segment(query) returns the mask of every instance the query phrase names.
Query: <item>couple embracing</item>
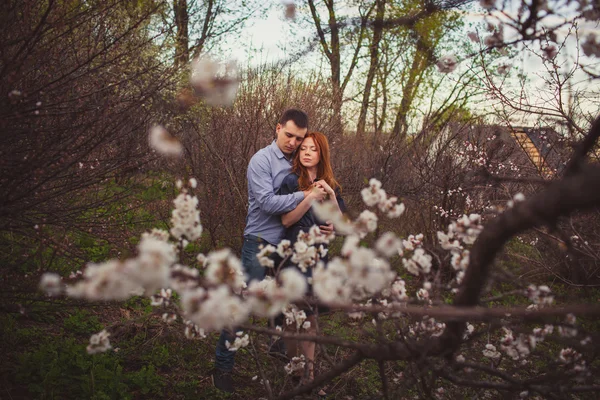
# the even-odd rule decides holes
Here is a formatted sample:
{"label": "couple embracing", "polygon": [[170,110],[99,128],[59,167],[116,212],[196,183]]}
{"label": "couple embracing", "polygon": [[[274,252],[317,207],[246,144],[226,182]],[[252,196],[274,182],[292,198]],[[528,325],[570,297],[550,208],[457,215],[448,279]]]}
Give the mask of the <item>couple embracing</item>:
{"label": "couple embracing", "polygon": [[[323,133],[308,131],[308,117],[303,111],[288,108],[282,115],[276,127],[276,138],[271,144],[257,152],[250,161],[247,172],[248,188],[248,213],[246,219],[241,259],[247,281],[264,279],[267,270],[259,263],[257,256],[261,247],[270,244],[276,246],[282,239],[287,239],[294,244],[300,232],[307,232],[314,225],[318,225],[322,233],[327,235],[333,233],[333,225],[328,221],[319,221],[310,210],[312,202],[327,199],[336,200],[341,212],[346,210],[340,195],[340,187],[334,177],[331,166],[328,140]],[[233,337],[229,331],[222,331],[216,350],[215,372],[213,376],[214,384],[218,389],[233,393],[233,382],[231,376],[235,353],[228,350],[225,344],[227,340],[232,341]],[[286,341],[287,356],[291,358],[300,352],[308,362],[309,380],[313,379],[315,346],[314,342]],[[307,333],[315,334],[314,313],[310,310],[305,310],[310,327]],[[310,276],[310,268],[306,273]]]}

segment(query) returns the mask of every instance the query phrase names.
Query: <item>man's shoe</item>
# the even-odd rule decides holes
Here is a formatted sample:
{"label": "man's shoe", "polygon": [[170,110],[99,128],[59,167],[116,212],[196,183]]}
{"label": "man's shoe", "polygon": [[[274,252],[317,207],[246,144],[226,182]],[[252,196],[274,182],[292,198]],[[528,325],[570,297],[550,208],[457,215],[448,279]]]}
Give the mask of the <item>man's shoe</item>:
{"label": "man's shoe", "polygon": [[273,341],[272,341],[269,347],[268,354],[271,356],[282,359],[286,361],[288,360],[285,343],[282,339],[277,339]]}
{"label": "man's shoe", "polygon": [[213,385],[218,389],[224,392],[230,393],[234,392],[233,380],[232,375],[230,371],[221,370],[216,367],[212,375]]}

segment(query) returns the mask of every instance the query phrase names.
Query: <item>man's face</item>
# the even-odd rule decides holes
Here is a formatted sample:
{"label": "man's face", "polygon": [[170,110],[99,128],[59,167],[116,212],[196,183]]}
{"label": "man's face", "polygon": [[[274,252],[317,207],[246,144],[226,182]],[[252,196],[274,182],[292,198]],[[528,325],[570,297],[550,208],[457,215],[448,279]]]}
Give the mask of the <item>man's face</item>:
{"label": "man's face", "polygon": [[276,142],[281,151],[286,155],[290,155],[298,148],[307,132],[307,128],[299,128],[292,120],[288,120],[284,125],[278,124],[276,128],[277,137]]}

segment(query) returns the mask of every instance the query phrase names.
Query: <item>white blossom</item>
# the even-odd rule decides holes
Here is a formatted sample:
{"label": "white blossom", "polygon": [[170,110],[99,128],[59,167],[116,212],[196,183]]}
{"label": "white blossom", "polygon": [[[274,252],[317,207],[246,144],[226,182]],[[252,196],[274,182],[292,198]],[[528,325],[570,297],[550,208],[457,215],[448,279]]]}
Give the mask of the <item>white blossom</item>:
{"label": "white blossom", "polygon": [[321,202],[312,202],[312,209],[318,219],[325,221],[331,221],[335,229],[335,231],[343,235],[350,235],[354,233],[355,227],[354,223],[350,222],[340,211],[338,205],[332,201],[325,201]]}
{"label": "white blossom", "polygon": [[109,339],[110,333],[103,329],[100,333],[95,334],[90,337],[90,343],[87,347],[88,354],[92,354],[101,353],[111,349],[111,345]]}
{"label": "white blossom", "polygon": [[274,261],[270,256],[278,250],[275,246],[269,244],[267,245],[262,247],[259,252],[256,256],[258,259],[261,266],[269,268],[273,268],[274,266]]}
{"label": "white blossom", "polygon": [[402,250],[402,242],[394,233],[390,232],[385,232],[377,241],[375,244],[375,249],[381,254],[388,258],[392,257],[399,254]]}
{"label": "white blossom", "polygon": [[238,335],[242,332],[237,332],[237,336],[232,345],[227,339],[225,344],[227,349],[232,352],[234,352],[241,348],[246,347],[248,346],[250,342],[248,334],[243,335],[245,336]]}
{"label": "white blossom", "polygon": [[62,284],[60,275],[53,273],[44,273],[41,278],[39,286],[41,290],[47,294],[52,296],[59,295],[62,291]]}
{"label": "white blossom", "polygon": [[417,248],[414,252],[411,259],[402,258],[403,265],[405,269],[412,274],[417,276],[421,274],[427,274],[430,272],[432,264],[432,256],[425,253],[425,251],[421,248]]}
{"label": "white blossom", "polygon": [[290,256],[293,252],[290,241],[283,239],[278,245],[276,249],[277,254],[282,258],[285,258]]}
{"label": "white blossom", "polygon": [[209,283],[216,285],[224,284],[229,286],[236,294],[246,287],[245,276],[241,262],[236,256],[232,254],[231,250],[227,248],[211,252],[207,255],[205,277]]}
{"label": "white blossom", "polygon": [[183,147],[180,141],[176,138],[171,135],[166,129],[159,125],[156,125],[151,128],[148,135],[148,139],[150,147],[155,150],[159,153],[166,156],[181,156],[183,151]]}
{"label": "white blossom", "polygon": [[261,317],[273,317],[280,313],[282,308],[288,304],[287,296],[281,288],[277,285],[277,281],[268,276],[261,281],[254,280],[250,282],[247,290],[249,307],[254,315]]}
{"label": "white blossom", "polygon": [[204,329],[199,328],[198,326],[191,321],[188,320],[184,322],[186,326],[184,331],[184,335],[189,339],[199,338],[203,339],[207,337],[206,336]]}
{"label": "white blossom", "polygon": [[302,355],[298,357],[293,357],[288,364],[284,366],[284,368],[285,372],[289,375],[293,374],[295,372],[299,372],[304,370],[306,362],[305,361],[304,355]]}
{"label": "white blossom", "polygon": [[304,295],[308,287],[306,280],[303,274],[302,274],[293,268],[287,268],[280,272],[279,277],[281,283],[281,287],[286,296],[286,300],[292,302],[301,299]]}
{"label": "white blossom", "polygon": [[453,55],[446,55],[442,57],[437,61],[436,65],[441,73],[448,73],[453,72],[456,68],[458,62],[455,56]]}
{"label": "white blossom", "polygon": [[202,231],[202,226],[200,222],[200,214],[198,208],[198,200],[196,196],[192,196],[182,191],[173,202],[175,207],[172,212],[171,223],[172,227],[170,231],[173,236],[178,240],[185,239],[189,241],[193,241],[201,237]]}
{"label": "white blossom", "polygon": [[359,216],[356,222],[356,229],[359,237],[364,238],[369,232],[373,232],[377,229],[378,219],[377,215],[372,212],[368,210],[364,210]]}
{"label": "white blossom", "polygon": [[576,322],[576,316],[570,313],[566,316],[565,322],[566,326],[559,326],[558,329],[559,334],[564,337],[573,337],[577,336],[578,331],[577,330],[574,326]]}
{"label": "white blossom", "polygon": [[192,61],[191,66],[191,84],[194,89],[196,94],[203,98],[206,103],[213,106],[227,106],[232,104],[237,93],[239,82],[237,67],[233,61],[222,63],[213,60],[208,57],[201,57]]}
{"label": "white blossom", "polygon": [[491,344],[487,344],[482,352],[484,356],[489,358],[496,359],[500,357],[502,355],[497,351],[495,346]]}
{"label": "white blossom", "polygon": [[549,305],[553,304],[554,298],[551,294],[550,296],[551,291],[545,284],[538,287],[532,284],[528,286],[526,293],[527,296],[534,304],[543,306],[544,305]]}
{"label": "white blossom", "polygon": [[181,298],[181,304],[187,318],[200,328],[206,331],[217,331],[227,327],[238,326],[247,319],[250,311],[247,303],[243,302],[239,297],[231,293],[227,286],[223,285],[216,288],[206,291],[200,288],[193,290],[183,292]]}
{"label": "white blossom", "polygon": [[173,323],[177,318],[177,314],[171,313],[163,313],[162,317],[163,321],[167,323],[168,324]]}

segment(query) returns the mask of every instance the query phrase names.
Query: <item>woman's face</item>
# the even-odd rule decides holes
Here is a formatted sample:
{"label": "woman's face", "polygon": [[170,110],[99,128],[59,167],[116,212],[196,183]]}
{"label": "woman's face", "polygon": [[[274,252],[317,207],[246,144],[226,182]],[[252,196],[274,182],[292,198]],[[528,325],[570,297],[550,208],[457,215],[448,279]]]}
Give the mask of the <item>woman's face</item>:
{"label": "woman's face", "polygon": [[319,152],[317,146],[312,137],[304,139],[299,148],[300,154],[300,161],[303,166],[308,168],[314,167],[318,165],[320,161],[320,157]]}

